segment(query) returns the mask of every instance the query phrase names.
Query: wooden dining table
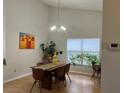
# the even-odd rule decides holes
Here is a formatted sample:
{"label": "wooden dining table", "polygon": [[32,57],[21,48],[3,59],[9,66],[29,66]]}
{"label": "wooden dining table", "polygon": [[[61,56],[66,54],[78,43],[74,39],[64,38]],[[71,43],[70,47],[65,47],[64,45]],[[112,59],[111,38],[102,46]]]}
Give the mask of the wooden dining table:
{"label": "wooden dining table", "polygon": [[[33,66],[33,68],[36,68],[44,70],[44,76],[42,84],[42,87],[49,90],[52,90],[52,80],[53,82],[52,76],[53,72],[58,68],[63,66],[67,64],[66,62],[59,62],[55,64],[55,63],[42,64],[42,65]],[[32,68],[32,67],[31,66],[31,68]]]}

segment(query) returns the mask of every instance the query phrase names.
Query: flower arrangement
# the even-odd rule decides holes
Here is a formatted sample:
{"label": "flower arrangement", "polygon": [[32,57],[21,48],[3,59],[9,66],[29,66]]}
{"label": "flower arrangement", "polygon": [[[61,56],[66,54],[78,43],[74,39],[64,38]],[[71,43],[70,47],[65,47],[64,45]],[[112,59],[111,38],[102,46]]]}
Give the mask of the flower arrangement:
{"label": "flower arrangement", "polygon": [[58,55],[59,54],[63,54],[63,51],[57,51],[56,46],[56,44],[52,41],[49,42],[45,44],[43,43],[40,44],[40,48],[43,52],[43,58],[41,58],[45,61],[52,61],[54,54]]}
{"label": "flower arrangement", "polygon": [[54,54],[55,51],[56,53],[56,44],[52,41],[49,42],[51,43],[47,43],[46,46],[44,43],[40,44],[40,47],[43,52],[44,56],[45,55],[53,56]]}

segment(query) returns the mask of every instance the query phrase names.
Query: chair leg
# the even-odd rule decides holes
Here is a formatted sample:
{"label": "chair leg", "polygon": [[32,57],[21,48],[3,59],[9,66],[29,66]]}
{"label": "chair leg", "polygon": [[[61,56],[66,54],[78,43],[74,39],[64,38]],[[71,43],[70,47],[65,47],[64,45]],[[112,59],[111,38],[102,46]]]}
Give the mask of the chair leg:
{"label": "chair leg", "polygon": [[100,81],[101,77],[101,73],[98,73],[98,78]]}
{"label": "chair leg", "polygon": [[39,80],[40,89],[40,93],[41,93],[42,89],[41,91],[42,86],[42,82],[40,81]]}
{"label": "chair leg", "polygon": [[64,85],[66,86],[67,85],[66,78],[66,76],[64,82],[66,83]]}
{"label": "chair leg", "polygon": [[97,71],[97,78],[99,78],[99,73]]}
{"label": "chair leg", "polygon": [[31,93],[33,88],[37,81],[35,80],[33,84],[31,90],[30,88],[30,93]]}
{"label": "chair leg", "polygon": [[40,81],[38,81],[38,86],[40,89]]}
{"label": "chair leg", "polygon": [[64,87],[66,87],[66,78],[64,74],[63,81]]}
{"label": "chair leg", "polygon": [[58,90],[60,90],[60,80],[58,79],[56,79],[56,83],[57,83]]}
{"label": "chair leg", "polygon": [[91,81],[93,77],[94,79],[95,77],[95,71],[94,71],[90,79]]}
{"label": "chair leg", "polygon": [[71,83],[71,80],[69,74],[67,72],[67,75]]}

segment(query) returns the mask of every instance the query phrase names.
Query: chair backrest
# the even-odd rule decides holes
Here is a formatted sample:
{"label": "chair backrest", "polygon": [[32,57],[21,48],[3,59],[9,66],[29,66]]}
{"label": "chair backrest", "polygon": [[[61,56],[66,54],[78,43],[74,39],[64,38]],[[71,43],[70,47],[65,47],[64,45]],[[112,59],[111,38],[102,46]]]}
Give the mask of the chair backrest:
{"label": "chair backrest", "polygon": [[62,67],[57,68],[57,77],[59,78],[63,77],[65,73],[64,74],[65,66],[60,66]]}
{"label": "chair backrest", "polygon": [[96,62],[92,62],[92,69],[98,73],[101,73],[101,65],[96,65]]}
{"label": "chair backrest", "polygon": [[70,69],[70,63],[69,63],[65,65],[65,73],[68,73]]}
{"label": "chair backrest", "polygon": [[95,67],[96,62],[93,61],[91,64],[92,64],[92,69],[95,70],[96,70]]}
{"label": "chair backrest", "polygon": [[42,80],[43,79],[44,71],[41,69],[36,68],[32,68],[32,74],[34,79],[37,80]]}

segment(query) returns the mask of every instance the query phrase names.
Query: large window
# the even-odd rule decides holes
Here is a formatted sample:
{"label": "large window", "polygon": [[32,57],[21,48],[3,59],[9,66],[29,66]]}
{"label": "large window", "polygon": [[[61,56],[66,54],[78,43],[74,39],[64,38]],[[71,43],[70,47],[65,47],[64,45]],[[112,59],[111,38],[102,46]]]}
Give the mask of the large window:
{"label": "large window", "polygon": [[98,64],[100,63],[99,58],[100,44],[100,40],[96,38],[97,39],[68,39],[67,42],[67,59],[70,63],[74,64],[87,65],[91,65],[91,62],[94,61]]}

